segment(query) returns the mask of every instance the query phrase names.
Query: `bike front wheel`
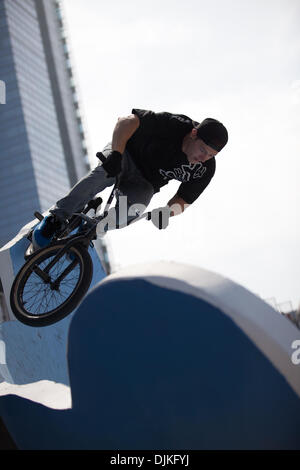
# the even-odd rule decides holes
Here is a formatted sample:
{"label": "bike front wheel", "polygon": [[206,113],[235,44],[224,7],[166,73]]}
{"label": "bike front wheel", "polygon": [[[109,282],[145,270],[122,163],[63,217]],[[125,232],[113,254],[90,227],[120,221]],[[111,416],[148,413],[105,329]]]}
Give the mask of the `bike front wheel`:
{"label": "bike front wheel", "polygon": [[88,290],[91,283],[93,271],[93,266],[91,258],[86,248],[79,244],[71,246],[65,254],[47,272],[47,267],[54,258],[60,249],[64,247],[64,242],[58,242],[48,247],[40,250],[26,262],[17,275],[11,288],[10,301],[11,307],[14,314],[18,320],[27,325],[37,327],[48,326],[61,320],[73,311],[78,305]]}

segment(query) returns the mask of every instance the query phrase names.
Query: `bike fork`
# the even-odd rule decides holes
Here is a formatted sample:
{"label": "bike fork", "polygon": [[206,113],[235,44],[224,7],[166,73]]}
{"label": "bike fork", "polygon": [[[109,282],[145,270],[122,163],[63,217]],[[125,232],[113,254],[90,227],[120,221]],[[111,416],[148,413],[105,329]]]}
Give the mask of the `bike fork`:
{"label": "bike fork", "polygon": [[[34,265],[31,269],[43,280],[43,282],[47,283],[51,285],[51,289],[58,290],[61,282],[74,268],[79,262],[77,259],[73,260],[59,276],[54,282],[51,282],[51,277],[49,273],[52,268],[64,255],[68,251],[70,247],[74,245],[74,241],[70,240],[64,247],[60,249],[53,259],[43,270],[38,267],[40,266]],[[77,243],[79,239],[84,239],[84,236],[82,236],[77,238],[76,243]]]}
{"label": "bike fork", "polygon": [[61,282],[73,269],[78,263],[78,260],[73,260],[69,265],[54,282],[50,282],[50,286],[52,290],[59,290],[59,287]]}

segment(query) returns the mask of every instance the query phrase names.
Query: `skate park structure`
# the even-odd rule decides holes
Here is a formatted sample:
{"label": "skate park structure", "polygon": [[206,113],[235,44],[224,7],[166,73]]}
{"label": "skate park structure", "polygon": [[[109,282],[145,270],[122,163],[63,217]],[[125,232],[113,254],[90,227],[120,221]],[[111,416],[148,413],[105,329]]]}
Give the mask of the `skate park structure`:
{"label": "skate park structure", "polygon": [[[18,449],[104,449],[109,450],[172,449],[300,449],[300,366],[293,358],[295,341],[300,340],[299,330],[269,305],[241,286],[217,274],[197,267],[171,262],[163,262],[127,267],[107,277],[98,258],[94,253],[95,276],[89,292],[77,309],[63,321],[45,328],[31,328],[16,321],[7,305],[8,316],[0,323],[0,415]],[[23,262],[25,240],[22,232],[12,242],[1,249],[1,277],[5,299],[9,300],[9,290],[14,276]]]}

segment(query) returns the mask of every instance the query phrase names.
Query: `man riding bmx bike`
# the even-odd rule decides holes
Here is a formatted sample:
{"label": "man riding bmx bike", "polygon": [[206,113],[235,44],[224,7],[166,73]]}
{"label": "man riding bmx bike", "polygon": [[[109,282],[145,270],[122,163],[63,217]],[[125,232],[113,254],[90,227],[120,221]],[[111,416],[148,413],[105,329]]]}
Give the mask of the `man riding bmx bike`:
{"label": "man riding bmx bike", "polygon": [[[113,132],[112,141],[98,155],[102,161],[75,185],[65,197],[61,199],[50,209],[50,213],[34,229],[32,239],[34,250],[48,245],[56,232],[62,228],[65,221],[71,217],[74,212],[80,212],[86,203],[97,194],[118,181],[117,202],[115,208],[110,210],[108,216],[109,223],[98,230],[104,235],[108,229],[125,227],[141,214],[148,205],[153,195],[172,179],[181,181],[177,192],[165,206],[155,209],[151,213],[151,219],[156,227],[159,213],[163,221],[162,228],[167,228],[169,221],[169,217],[180,214],[199,197],[214,176],[216,166],[215,157],[228,142],[228,133],[223,124],[216,119],[208,118],[199,123],[186,116],[167,112],[156,113],[148,110],[132,109],[132,113],[126,117],[119,118]],[[121,197],[126,199],[126,210],[120,210],[121,206],[120,201]],[[142,210],[131,210],[133,206]]]}

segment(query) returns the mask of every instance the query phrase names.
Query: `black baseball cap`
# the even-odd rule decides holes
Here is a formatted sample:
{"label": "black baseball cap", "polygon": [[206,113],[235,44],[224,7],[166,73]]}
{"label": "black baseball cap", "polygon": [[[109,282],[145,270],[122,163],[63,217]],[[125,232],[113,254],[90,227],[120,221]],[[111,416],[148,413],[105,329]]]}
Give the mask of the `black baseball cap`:
{"label": "black baseball cap", "polygon": [[218,152],[227,144],[228,140],[228,134],[227,130],[223,124],[219,121],[215,119],[211,118],[207,118],[201,122],[197,127],[197,137],[203,140],[207,145],[211,147]]}

